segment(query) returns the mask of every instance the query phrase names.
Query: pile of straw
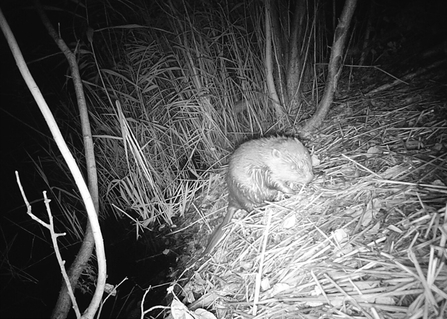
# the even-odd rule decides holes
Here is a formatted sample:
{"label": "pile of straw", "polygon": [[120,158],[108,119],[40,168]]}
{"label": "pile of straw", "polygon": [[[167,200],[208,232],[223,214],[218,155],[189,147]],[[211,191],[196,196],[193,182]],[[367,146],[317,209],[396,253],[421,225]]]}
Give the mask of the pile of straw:
{"label": "pile of straw", "polygon": [[[442,103],[429,93],[408,89],[404,92],[394,92],[366,100],[358,97],[345,100],[333,109],[324,127],[308,145],[313,154],[316,174],[314,181],[297,195],[266,206],[250,214],[239,212],[227,228],[225,237],[210,257],[197,259],[192,277],[184,288],[184,303],[191,303],[190,309],[206,308],[214,310],[217,318],[447,318],[447,281],[446,250],[447,228],[446,208],[447,204],[446,119],[442,114]],[[206,236],[201,243],[206,244]]]}

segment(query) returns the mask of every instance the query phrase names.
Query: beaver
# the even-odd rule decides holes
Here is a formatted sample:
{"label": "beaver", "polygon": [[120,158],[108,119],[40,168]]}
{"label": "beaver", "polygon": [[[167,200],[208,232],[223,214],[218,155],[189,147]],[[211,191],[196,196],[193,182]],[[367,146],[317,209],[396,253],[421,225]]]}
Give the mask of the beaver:
{"label": "beaver", "polygon": [[223,229],[230,221],[237,210],[242,209],[248,212],[261,205],[266,201],[276,201],[280,194],[294,195],[296,191],[292,188],[297,184],[308,184],[313,178],[312,164],[309,152],[298,139],[289,137],[265,137],[244,142],[236,149],[230,157],[226,179],[228,191],[228,203],[226,215],[223,221],[214,232],[209,241],[203,255],[210,253],[224,235]]}

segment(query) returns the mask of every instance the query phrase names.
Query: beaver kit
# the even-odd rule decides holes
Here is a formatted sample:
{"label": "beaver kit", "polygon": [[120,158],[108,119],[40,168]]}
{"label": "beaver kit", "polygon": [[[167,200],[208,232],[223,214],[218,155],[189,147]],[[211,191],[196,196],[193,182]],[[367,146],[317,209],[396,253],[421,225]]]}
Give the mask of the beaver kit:
{"label": "beaver kit", "polygon": [[203,255],[210,253],[224,235],[223,229],[229,222],[237,210],[242,209],[248,212],[261,205],[266,201],[276,201],[280,194],[292,195],[296,193],[296,184],[305,185],[313,179],[312,164],[310,154],[300,141],[295,138],[283,137],[270,137],[247,141],[240,145],[230,157],[227,174],[228,202],[227,212],[223,221],[214,232],[209,241]]}

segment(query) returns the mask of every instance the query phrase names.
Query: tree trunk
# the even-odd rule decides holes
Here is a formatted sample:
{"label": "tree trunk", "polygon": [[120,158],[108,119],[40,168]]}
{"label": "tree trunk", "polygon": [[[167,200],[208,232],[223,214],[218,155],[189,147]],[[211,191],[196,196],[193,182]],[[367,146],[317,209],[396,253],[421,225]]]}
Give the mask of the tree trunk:
{"label": "tree trunk", "polygon": [[270,98],[273,104],[278,121],[281,122],[285,121],[285,114],[279,99],[275,85],[273,73],[273,56],[272,45],[273,47],[272,39],[272,35],[275,32],[272,30],[271,17],[271,4],[270,0],[265,0],[265,34],[266,38],[265,43],[265,65],[266,79],[269,95]]}
{"label": "tree trunk", "polygon": [[[70,50],[51,24],[41,6],[39,1],[35,1],[37,10],[42,21],[51,36],[66,57],[69,64],[72,75],[81,121],[82,131],[84,139],[84,150],[85,154],[88,178],[88,188],[93,201],[96,212],[99,211],[98,189],[97,182],[96,162],[95,160],[92,136],[85,97],[75,55]],[[69,277],[71,286],[75,291],[79,278],[92,255],[95,245],[93,229],[88,219],[82,244],[79,252],[67,272]],[[56,319],[61,319],[66,318],[71,307],[72,303],[68,293],[68,289],[66,283],[62,279],[62,284],[58,299],[52,313],[51,318]],[[98,283],[92,303],[99,305],[102,294],[98,288],[105,283],[100,283],[100,278],[98,278]],[[97,309],[97,305],[92,306],[87,309],[85,316],[92,317]],[[105,274],[99,274],[100,277],[105,277]],[[105,266],[105,258],[98,256],[98,258],[104,258],[104,268]],[[99,301],[97,300],[99,295]]]}
{"label": "tree trunk", "polygon": [[343,53],[349,28],[356,5],[357,0],[346,0],[340,19],[334,34],[334,37],[328,69],[328,77],[326,81],[324,93],[322,98],[315,113],[310,120],[307,121],[301,131],[304,136],[309,135],[314,130],[319,127],[325,118],[329,110],[333,100],[333,98],[337,88],[338,80],[342,70],[342,66]]}

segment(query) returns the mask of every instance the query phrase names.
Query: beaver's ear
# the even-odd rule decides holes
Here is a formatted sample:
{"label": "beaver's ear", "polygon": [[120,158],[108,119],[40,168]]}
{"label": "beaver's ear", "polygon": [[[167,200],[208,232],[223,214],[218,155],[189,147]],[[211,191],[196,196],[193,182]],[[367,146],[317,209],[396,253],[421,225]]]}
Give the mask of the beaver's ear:
{"label": "beaver's ear", "polygon": [[281,156],[281,152],[278,150],[277,149],[273,149],[272,152],[272,156],[278,158],[282,157]]}

